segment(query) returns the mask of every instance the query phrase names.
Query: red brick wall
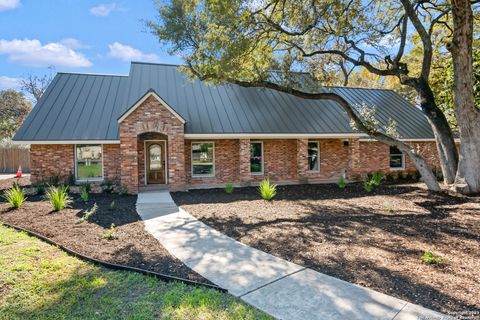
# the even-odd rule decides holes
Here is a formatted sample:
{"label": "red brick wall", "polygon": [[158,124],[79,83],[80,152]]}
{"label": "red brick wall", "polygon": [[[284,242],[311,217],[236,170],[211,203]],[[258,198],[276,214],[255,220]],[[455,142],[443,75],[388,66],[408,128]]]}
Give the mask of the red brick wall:
{"label": "red brick wall", "polygon": [[120,163],[120,144],[104,144],[103,148],[104,180],[111,181],[116,183],[120,183],[120,173],[121,175],[120,168],[121,168]]}
{"label": "red brick wall", "polygon": [[131,192],[137,192],[144,174],[139,165],[143,163],[142,159],[139,159],[139,151],[142,147],[139,143],[139,135],[146,133],[159,133],[167,137],[168,141],[168,182],[171,189],[182,189],[185,184],[184,131],[184,127],[182,123],[179,119],[157,100],[153,97],[149,97],[125,119],[120,123],[121,175],[121,184],[126,187]]}
{"label": "red brick wall", "polygon": [[322,139],[316,140],[312,139],[309,141],[318,141],[320,149],[320,172],[307,172],[307,177],[309,182],[313,182],[323,180],[336,180],[348,171],[349,161],[349,150],[350,146],[344,146],[343,140],[339,139]]}
{"label": "red brick wall", "polygon": [[34,145],[31,146],[30,162],[31,160],[31,177],[32,183],[43,182],[47,182],[51,178],[55,176],[60,176],[60,182],[64,182],[72,175],[74,175],[74,149],[73,145],[64,144]]}

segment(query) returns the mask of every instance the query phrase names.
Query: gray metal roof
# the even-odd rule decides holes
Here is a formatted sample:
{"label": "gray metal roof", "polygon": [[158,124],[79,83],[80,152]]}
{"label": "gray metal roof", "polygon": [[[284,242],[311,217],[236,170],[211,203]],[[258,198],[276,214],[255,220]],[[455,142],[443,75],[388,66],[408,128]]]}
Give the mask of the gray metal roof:
{"label": "gray metal roof", "polygon": [[[185,132],[189,134],[264,134],[268,133],[281,134],[336,134],[357,133],[350,128],[348,116],[336,102],[325,100],[309,100],[298,98],[288,94],[265,88],[244,88],[233,84],[208,85],[196,79],[192,80],[178,70],[178,66],[171,65],[132,62],[129,76],[96,75],[65,73],[59,73],[16,134],[13,140],[26,141],[71,140],[119,140],[118,118],[144,96],[148,90],[152,89],[171,107],[186,120]],[[338,87],[318,87],[310,90],[329,90],[341,95],[352,104],[364,103],[377,108],[377,117],[384,126],[389,118],[397,120],[399,132],[402,138],[419,139],[428,139],[433,138],[432,130],[426,118],[419,109],[391,90]]]}

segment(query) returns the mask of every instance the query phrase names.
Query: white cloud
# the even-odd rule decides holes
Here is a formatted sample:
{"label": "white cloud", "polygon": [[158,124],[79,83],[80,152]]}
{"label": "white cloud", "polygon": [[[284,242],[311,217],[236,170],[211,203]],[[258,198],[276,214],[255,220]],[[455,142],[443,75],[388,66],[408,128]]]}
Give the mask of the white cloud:
{"label": "white cloud", "polygon": [[21,86],[20,81],[23,79],[19,78],[15,78],[6,76],[0,76],[0,88],[10,89],[11,88],[17,88]]}
{"label": "white cloud", "polygon": [[106,4],[100,4],[97,6],[90,8],[90,13],[95,16],[103,17],[107,16],[113,11],[117,9],[117,4],[115,3],[110,3]]}
{"label": "white cloud", "polygon": [[21,5],[20,0],[0,0],[0,11],[4,11],[14,9]]}
{"label": "white cloud", "polygon": [[133,61],[154,62],[158,62],[160,61],[159,57],[155,54],[146,54],[139,50],[127,45],[117,42],[113,42],[115,43],[109,45],[109,49],[108,56],[112,58],[119,59],[125,61]]}
{"label": "white cloud", "polygon": [[8,40],[0,39],[0,54],[6,54],[10,61],[29,66],[38,67],[46,67],[50,66],[63,67],[88,67],[93,64],[81,53],[59,42],[53,42],[42,45],[40,41],[35,39],[32,40],[28,39],[19,40],[19,39]]}
{"label": "white cloud", "polygon": [[60,43],[67,47],[72,49],[76,49],[89,48],[89,46],[88,45],[84,45],[81,41],[74,38],[67,38],[60,41],[58,42]]}

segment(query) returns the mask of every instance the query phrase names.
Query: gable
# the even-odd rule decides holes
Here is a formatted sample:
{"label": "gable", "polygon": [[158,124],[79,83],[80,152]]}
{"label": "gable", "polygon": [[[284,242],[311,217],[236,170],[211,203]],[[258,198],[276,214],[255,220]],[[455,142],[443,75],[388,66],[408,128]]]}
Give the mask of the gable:
{"label": "gable", "polygon": [[122,122],[132,114],[136,110],[150,98],[152,98],[156,100],[169,112],[183,124],[185,124],[186,120],[180,115],[160,97],[155,91],[151,89],[151,90],[147,91],[147,93],[135,103],[125,112],[118,118],[118,123]]}

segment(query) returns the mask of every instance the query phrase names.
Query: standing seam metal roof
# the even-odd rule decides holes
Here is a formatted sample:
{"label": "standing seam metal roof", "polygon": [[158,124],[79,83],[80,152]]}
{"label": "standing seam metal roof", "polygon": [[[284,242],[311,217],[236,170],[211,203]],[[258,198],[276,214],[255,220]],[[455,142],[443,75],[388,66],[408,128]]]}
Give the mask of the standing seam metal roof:
{"label": "standing seam metal roof", "polygon": [[[118,118],[127,111],[152,88],[171,107],[186,120],[185,133],[190,134],[346,134],[358,133],[351,129],[347,115],[337,102],[326,100],[307,100],[274,90],[262,88],[246,88],[231,84],[210,85],[196,79],[190,79],[178,70],[178,66],[148,63],[132,62],[129,75],[100,75],[69,73],[58,73],[44,94],[15,135],[14,140],[20,141],[119,140],[119,129]],[[376,107],[378,120],[384,126],[390,118],[397,121],[397,129],[403,139],[433,139],[433,133],[427,120],[421,111],[396,93],[390,90],[342,87],[321,87],[315,84],[313,91],[331,91],[340,95],[352,104],[365,104]],[[299,79],[308,76],[300,74]]]}

